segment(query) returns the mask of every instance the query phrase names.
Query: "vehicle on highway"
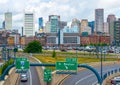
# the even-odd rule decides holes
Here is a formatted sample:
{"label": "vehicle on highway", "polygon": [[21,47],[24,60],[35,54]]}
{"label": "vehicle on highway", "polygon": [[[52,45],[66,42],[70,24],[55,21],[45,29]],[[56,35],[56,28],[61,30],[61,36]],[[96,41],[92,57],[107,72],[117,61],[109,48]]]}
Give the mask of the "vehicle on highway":
{"label": "vehicle on highway", "polygon": [[115,77],[112,79],[111,80],[112,85],[120,85],[120,77]]}
{"label": "vehicle on highway", "polygon": [[28,79],[28,77],[26,73],[22,73],[20,76],[20,77],[21,82],[26,82]]}

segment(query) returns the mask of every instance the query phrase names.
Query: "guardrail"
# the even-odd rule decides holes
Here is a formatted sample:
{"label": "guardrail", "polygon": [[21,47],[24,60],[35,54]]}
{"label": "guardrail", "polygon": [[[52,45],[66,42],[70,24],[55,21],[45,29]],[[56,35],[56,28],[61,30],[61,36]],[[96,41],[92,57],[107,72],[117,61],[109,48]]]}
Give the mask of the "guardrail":
{"label": "guardrail", "polygon": [[118,69],[116,69],[109,71],[103,75],[103,80],[107,78],[109,76],[115,73],[120,72],[120,68]]}
{"label": "guardrail", "polygon": [[13,64],[9,66],[8,66],[0,77],[0,80],[4,80],[5,79],[5,75],[8,75],[9,70],[16,65]]}

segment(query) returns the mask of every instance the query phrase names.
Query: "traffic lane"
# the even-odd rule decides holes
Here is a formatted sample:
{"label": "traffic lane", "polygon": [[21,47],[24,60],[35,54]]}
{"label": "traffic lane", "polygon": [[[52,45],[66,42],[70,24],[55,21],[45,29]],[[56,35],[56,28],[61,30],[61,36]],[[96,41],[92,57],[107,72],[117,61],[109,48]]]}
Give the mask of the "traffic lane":
{"label": "traffic lane", "polygon": [[40,82],[38,75],[38,74],[35,67],[30,67],[32,79],[32,85],[41,85]]}
{"label": "traffic lane", "polygon": [[21,80],[19,80],[19,85],[32,85],[30,84],[31,78],[29,77],[31,77],[30,73],[30,69],[27,73],[28,80],[24,82],[21,82]]}
{"label": "traffic lane", "polygon": [[40,85],[40,83],[37,71],[36,71],[35,67],[30,67],[30,69],[27,73],[28,79],[29,80],[25,82],[21,82],[19,79],[19,85]]}
{"label": "traffic lane", "polygon": [[[90,85],[88,84],[93,85],[91,84],[96,85],[94,84],[98,82],[96,77],[91,71],[87,70],[84,71],[80,72],[79,71],[77,75],[71,75],[71,77],[67,79],[63,82],[63,85],[75,85],[76,83],[77,81],[78,83],[78,85]],[[108,66],[103,66],[103,71],[104,73],[103,74],[107,72],[117,68],[120,67],[120,65],[118,64],[114,65]],[[99,72],[100,75],[102,73],[100,72],[101,70],[99,66],[98,68],[95,69]],[[89,83],[90,81],[91,83]],[[93,77],[93,75],[94,75],[94,76]],[[82,79],[82,80],[81,81],[81,79]],[[79,81],[81,82],[78,82]],[[88,83],[88,81],[89,81],[89,82]],[[92,81],[93,82],[91,82],[91,81]]]}
{"label": "traffic lane", "polygon": [[[86,69],[85,71],[79,72],[75,75],[71,75],[71,77],[66,80],[65,81],[63,84],[64,85],[73,85],[77,84],[85,79],[86,79],[87,75],[89,77],[88,75],[94,74],[92,72]],[[84,81],[83,83],[82,81],[83,85],[85,85]],[[80,85],[82,85],[81,83]],[[85,80],[85,82],[86,82],[86,81]],[[87,84],[86,83],[86,85],[87,85]]]}
{"label": "traffic lane", "polygon": [[89,75],[84,77],[81,79],[80,79],[73,84],[75,85],[95,85],[94,82],[98,80],[97,79],[95,76],[95,74],[94,74],[90,71],[88,70],[87,72],[91,73]]}

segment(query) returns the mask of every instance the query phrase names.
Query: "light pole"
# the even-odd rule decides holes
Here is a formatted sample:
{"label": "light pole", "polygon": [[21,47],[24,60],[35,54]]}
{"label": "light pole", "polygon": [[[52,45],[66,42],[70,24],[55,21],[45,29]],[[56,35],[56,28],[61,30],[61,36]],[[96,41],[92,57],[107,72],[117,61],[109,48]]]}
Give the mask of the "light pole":
{"label": "light pole", "polygon": [[77,45],[77,40],[76,43],[76,56],[78,59],[77,50],[78,50]]}
{"label": "light pole", "polygon": [[103,81],[102,77],[103,73],[102,74],[103,69],[102,60],[102,45],[101,48],[101,78]]}
{"label": "light pole", "polygon": [[7,59],[9,62],[10,58],[10,48],[8,48],[7,51],[8,52],[7,55]]}

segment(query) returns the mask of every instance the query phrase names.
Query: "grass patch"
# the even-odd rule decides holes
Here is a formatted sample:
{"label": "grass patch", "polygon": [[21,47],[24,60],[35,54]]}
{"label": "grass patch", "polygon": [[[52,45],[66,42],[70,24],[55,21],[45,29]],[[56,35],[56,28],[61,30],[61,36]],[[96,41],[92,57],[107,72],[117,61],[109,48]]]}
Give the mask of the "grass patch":
{"label": "grass patch", "polygon": [[[58,61],[65,61],[68,56],[66,57],[67,56],[58,56],[55,58],[48,56],[34,55],[32,55],[41,61],[42,63],[53,64],[54,64]],[[95,62],[100,62],[101,60],[101,58],[96,58],[88,56],[90,57],[83,56],[85,57],[76,57],[78,58],[78,64],[86,63]],[[116,58],[106,58],[105,61],[115,61],[118,59]],[[55,70],[55,67],[46,67],[53,70]],[[75,57],[73,57],[69,56],[71,58],[77,58]],[[103,60],[104,62],[104,59]]]}

